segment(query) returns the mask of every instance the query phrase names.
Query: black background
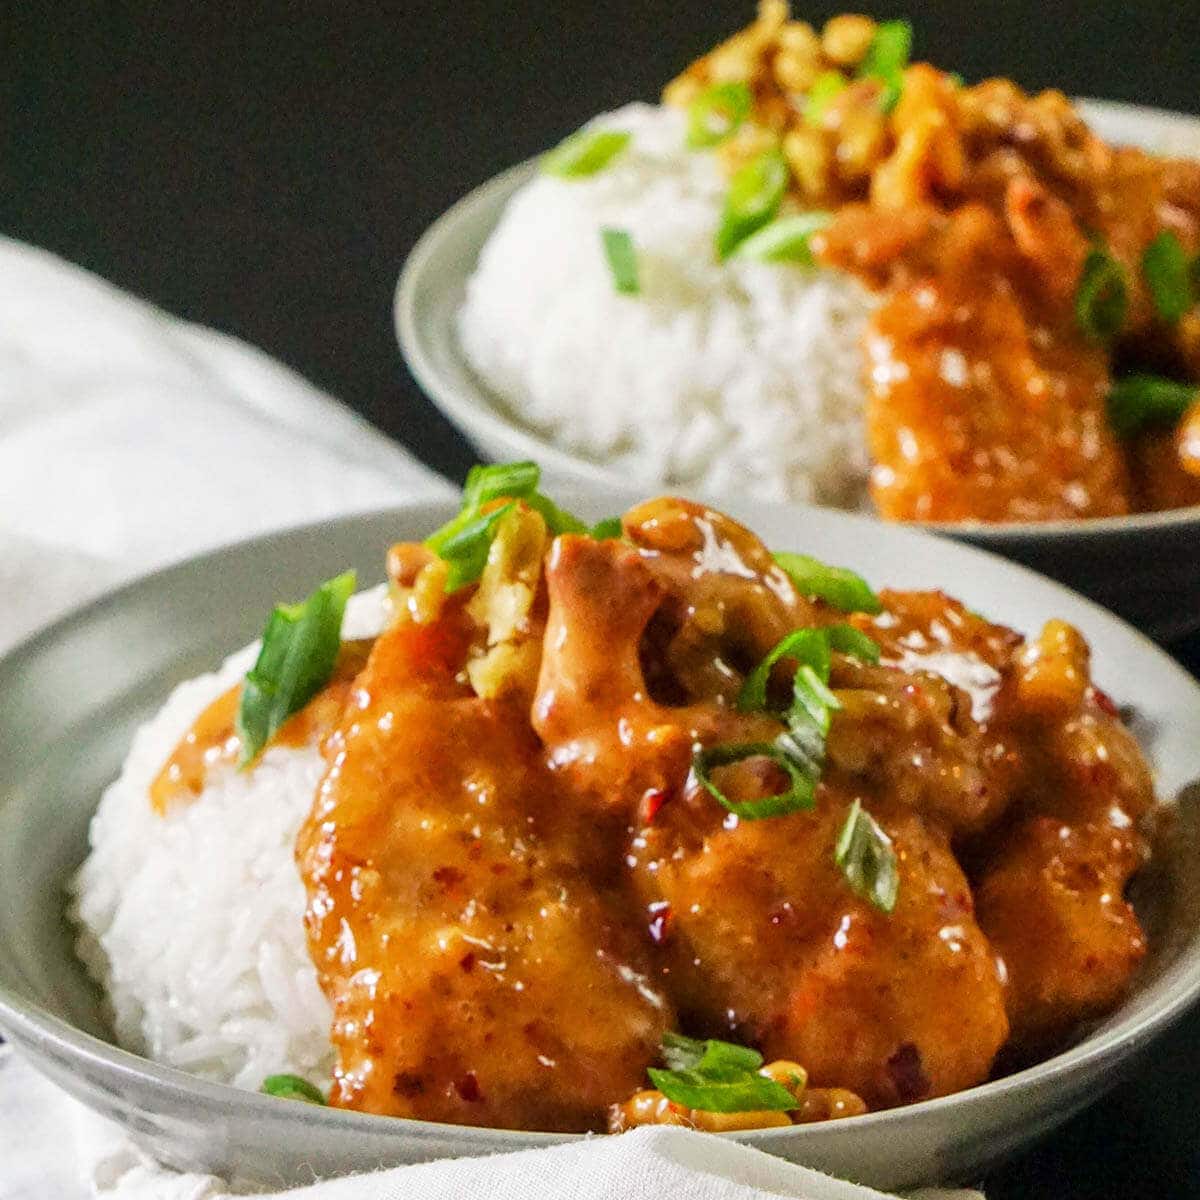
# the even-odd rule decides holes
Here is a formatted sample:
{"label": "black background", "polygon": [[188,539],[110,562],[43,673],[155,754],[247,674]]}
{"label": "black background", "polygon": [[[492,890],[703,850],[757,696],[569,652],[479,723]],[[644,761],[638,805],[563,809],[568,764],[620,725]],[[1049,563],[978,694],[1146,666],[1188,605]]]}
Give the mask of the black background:
{"label": "black background", "polygon": [[[460,474],[473,456],[407,377],[392,340],[389,300],[401,262],[424,227],[462,193],[502,168],[553,143],[591,115],[634,98],[653,99],[662,83],[713,42],[751,18],[750,3],[628,0],[620,4],[488,4],[231,3],[55,4],[11,0],[0,21],[0,231],[46,247],[183,316],[241,335],[304,372],[446,473]],[[875,7],[872,16],[911,16],[917,27],[917,55],[975,79],[1005,73],[1024,85],[1200,111],[1200,2],[1070,4],[1015,0],[1004,4],[926,3]],[[1195,1099],[1200,1017],[1194,1017],[1150,1054],[1136,1077],[1034,1151],[995,1172],[985,1183],[990,1197],[1200,1196],[1200,1106]],[[1200,661],[1200,640],[1176,649],[1194,668]],[[839,9],[813,4],[798,14],[817,21]]]}

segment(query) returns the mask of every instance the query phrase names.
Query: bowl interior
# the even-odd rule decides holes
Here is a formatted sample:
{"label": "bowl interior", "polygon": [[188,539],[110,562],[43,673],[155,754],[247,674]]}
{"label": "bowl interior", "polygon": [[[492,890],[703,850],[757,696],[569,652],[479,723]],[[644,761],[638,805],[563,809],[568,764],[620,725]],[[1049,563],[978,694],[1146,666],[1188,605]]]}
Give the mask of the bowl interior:
{"label": "bowl interior", "polygon": [[[290,531],[226,549],[142,580],[63,621],[0,662],[0,693],[10,698],[0,709],[0,1013],[0,1024],[29,1045],[50,1047],[60,1062],[118,1074],[126,1091],[140,1080],[227,1098],[221,1103],[261,1115],[271,1100],[205,1084],[111,1048],[99,998],[74,954],[64,915],[64,885],[85,854],[87,825],[102,789],[114,776],[136,726],[152,714],[175,683],[213,667],[226,654],[256,636],[272,604],[308,593],[315,581],[354,565],[364,586],[382,577],[383,554],[391,541],[422,536],[448,517],[453,505],[432,502]],[[1175,804],[1180,817],[1160,859],[1138,883],[1138,900],[1152,933],[1152,953],[1129,1002],[1058,1058],[959,1095],[855,1120],[855,1129],[902,1130],[949,1112],[965,1114],[1010,1095],[1031,1096],[1108,1056],[1119,1059],[1184,1009],[1200,990],[1200,890],[1193,865],[1200,859],[1200,686],[1166,655],[1114,617],[1056,584],[979,550],[867,519],[821,510],[747,503],[728,507],[776,546],[795,548],[856,567],[877,585],[944,588],[978,610],[1028,632],[1054,614],[1078,624],[1093,645],[1098,683],[1136,711],[1137,728],[1158,773],[1161,795]],[[745,1134],[742,1139],[848,1171],[839,1157],[820,1159],[820,1148],[843,1143],[832,1125]],[[625,507],[639,497],[610,490],[565,496],[564,503],[591,520]],[[381,1122],[358,1114],[318,1110],[303,1117],[334,1132]],[[498,1148],[488,1131],[456,1130],[456,1154]],[[447,1136],[430,1126],[429,1139]]]}

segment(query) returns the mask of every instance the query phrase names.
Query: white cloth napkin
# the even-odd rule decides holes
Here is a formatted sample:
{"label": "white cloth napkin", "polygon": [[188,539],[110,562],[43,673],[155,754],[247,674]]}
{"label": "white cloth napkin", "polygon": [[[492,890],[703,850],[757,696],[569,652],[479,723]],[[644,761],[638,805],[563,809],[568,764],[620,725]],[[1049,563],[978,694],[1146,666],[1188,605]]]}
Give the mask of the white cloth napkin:
{"label": "white cloth napkin", "polygon": [[0,238],[0,597],[0,648],[126,577],[251,534],[446,490],[450,487],[397,445],[287,369],[231,338],[179,322],[44,252]]}
{"label": "white cloth napkin", "polygon": [[[291,372],[234,339],[183,324],[39,250],[0,240],[0,649],[132,574],[249,534],[451,489],[397,446]],[[293,1200],[436,1200],[487,1195],[493,1200],[663,1200],[742,1200],[786,1196],[812,1200],[870,1200],[880,1195],[728,1142],[682,1129],[660,1128],[518,1154],[434,1163],[323,1183],[287,1194]],[[74,1103],[4,1047],[0,1047],[0,1200],[218,1200],[226,1195],[220,1179],[170,1172],[147,1159],[120,1130]]]}

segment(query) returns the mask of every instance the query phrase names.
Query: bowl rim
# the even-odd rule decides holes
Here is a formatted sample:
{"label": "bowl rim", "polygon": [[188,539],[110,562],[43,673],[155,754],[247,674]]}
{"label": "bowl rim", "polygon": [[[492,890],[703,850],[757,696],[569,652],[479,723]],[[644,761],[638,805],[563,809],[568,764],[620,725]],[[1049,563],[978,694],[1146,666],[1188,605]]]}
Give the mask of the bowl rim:
{"label": "bowl rim", "polygon": [[[443,243],[455,239],[459,225],[468,219],[495,209],[496,218],[513,192],[535,174],[540,154],[505,169],[463,195],[425,230],[404,261],[393,295],[393,325],[403,361],[423,393],[470,440],[476,427],[484,427],[492,438],[512,446],[514,450],[579,481],[612,486],[623,483],[620,469],[568,451],[512,416],[465,360],[454,321],[447,331],[472,385],[469,391],[444,377],[428,348],[416,302],[426,278],[439,271]],[[1175,529],[1200,524],[1199,503],[1181,508],[1113,516],[1033,521],[884,522],[972,538],[976,543],[1002,545],[1015,541],[1051,541],[1066,537],[1105,537]],[[1150,123],[1200,136],[1200,116],[1146,105],[1078,96],[1074,101],[1091,118]],[[871,520],[885,521],[874,513],[865,513]]]}
{"label": "bowl rim", "polygon": [[[334,1128],[403,1133],[486,1142],[516,1149],[569,1142],[587,1134],[474,1127],[307,1105],[280,1106],[273,1097],[208,1080],[135,1053],[81,1029],[35,1002],[19,996],[0,976],[0,1026],[19,1048],[22,1042],[90,1063],[96,1070],[147,1089],[200,1098],[227,1111],[240,1105],[257,1119],[297,1121]],[[1169,992],[1143,1011],[1120,1016],[1120,1007],[1076,1044],[1017,1071],[950,1094],[891,1109],[817,1123],[728,1133],[721,1136],[765,1147],[783,1140],[817,1141],[826,1130],[889,1129],[902,1132],[908,1123],[954,1108],[965,1114],[986,1108],[1004,1096],[1067,1081],[1076,1074],[1107,1061],[1117,1066],[1181,1017],[1200,997],[1200,932],[1180,954],[1195,961],[1188,976],[1171,981]],[[170,583],[173,576],[206,568],[217,570],[227,554],[255,549],[268,554],[274,541],[319,534],[333,538],[342,526],[414,516],[435,523],[456,509],[455,498],[430,496],[328,520],[303,522],[247,538],[237,539],[128,581],[60,618],[0,656],[0,668],[12,667],[85,624],[98,612],[117,607],[141,590]],[[980,547],[955,542],[952,554],[1000,566],[1017,581],[1028,578],[1070,597],[1091,616],[1116,627],[1138,651],[1184,682],[1200,702],[1200,681],[1138,629],[1067,586]],[[919,529],[888,525],[863,515],[796,503],[750,501],[748,507],[804,513],[849,526],[865,523],[903,541],[946,543]],[[631,487],[576,487],[560,489],[563,501],[633,494]]]}

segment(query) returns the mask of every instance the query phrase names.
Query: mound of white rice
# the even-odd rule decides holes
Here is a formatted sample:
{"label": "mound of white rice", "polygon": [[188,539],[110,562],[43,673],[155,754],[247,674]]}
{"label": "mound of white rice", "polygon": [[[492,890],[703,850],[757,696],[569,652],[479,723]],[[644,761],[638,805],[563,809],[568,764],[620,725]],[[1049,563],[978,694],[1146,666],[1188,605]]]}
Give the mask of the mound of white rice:
{"label": "mound of white rice", "polygon": [[[331,1069],[330,1012],[307,951],[302,921],[306,898],[294,859],[294,842],[325,766],[317,747],[269,747],[253,771],[242,773],[230,766],[211,771],[202,795],[159,816],[150,807],[149,786],[199,713],[243,676],[258,652],[253,645],[229,658],[219,671],[178,686],[159,713],[138,732],[119,778],[105,791],[90,830],[91,852],[71,886],[71,915],[80,928],[77,950],[106,993],[117,1041],[127,1048],[210,1079],[256,1089],[266,1075],[290,1071],[320,1082]],[[342,631],[346,639],[376,635],[385,624],[384,588],[351,598]]]}
{"label": "mound of white rice", "polygon": [[[633,144],[600,173],[582,180],[539,176],[515,195],[483,251],[460,314],[460,340],[473,369],[521,420],[570,450],[614,466],[642,482],[692,486],[710,493],[811,501],[843,507],[865,507],[869,460],[865,446],[862,336],[873,298],[860,284],[842,273],[738,259],[718,263],[712,246],[728,184],[713,154],[685,149],[685,116],[674,110],[637,104],[597,119],[596,126],[630,130]],[[602,250],[600,231],[606,226],[627,230],[637,249],[641,292],[630,297],[616,292]]]}

